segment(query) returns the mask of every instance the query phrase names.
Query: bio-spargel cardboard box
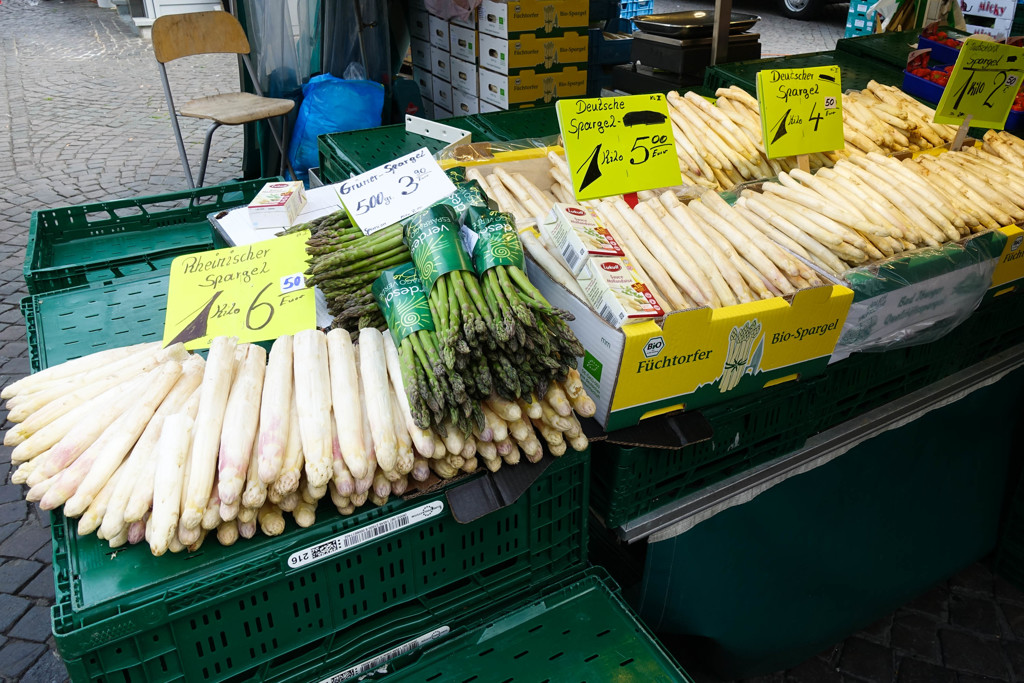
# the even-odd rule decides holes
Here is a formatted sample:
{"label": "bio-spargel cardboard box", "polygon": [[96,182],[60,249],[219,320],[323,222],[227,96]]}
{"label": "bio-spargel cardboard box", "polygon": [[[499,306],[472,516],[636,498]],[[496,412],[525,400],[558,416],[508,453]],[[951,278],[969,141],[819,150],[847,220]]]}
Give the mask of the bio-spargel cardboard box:
{"label": "bio-spargel cardboard box", "polygon": [[[668,313],[661,323],[647,320],[618,329],[527,259],[528,277],[552,305],[567,310],[576,318],[568,323],[586,350],[579,366],[584,385],[597,406],[596,420],[608,431],[637,424],[644,418],[684,409],[704,407],[785,382],[813,376],[825,371],[850,307],[854,292],[845,286],[832,284],[801,290],[793,295],[714,309],[706,307]],[[538,158],[502,163],[508,173],[521,173],[544,191],[552,184],[546,150],[538,150]],[[497,164],[474,165],[485,176],[493,172]]]}
{"label": "bio-spargel cardboard box", "polygon": [[512,75],[501,74],[484,69],[479,70],[479,81],[480,99],[488,102],[501,109],[508,110],[532,107],[553,102],[558,98],[575,97],[585,97],[587,89],[587,70],[575,67],[564,67],[560,70],[547,73],[539,73],[529,70],[525,70]]}
{"label": "bio-spargel cardboard box", "polygon": [[1020,289],[1024,286],[1024,230],[1018,226],[1010,226],[999,229],[1007,239],[993,274],[990,290],[991,295],[998,296]]}
{"label": "bio-spargel cardboard box", "polygon": [[410,36],[412,38],[429,42],[430,37],[429,26],[430,16],[425,9],[410,9],[410,18],[408,23]]}
{"label": "bio-spargel cardboard box", "polygon": [[429,41],[431,46],[444,50],[448,49],[450,38],[448,21],[439,17],[431,15],[429,18]]}
{"label": "bio-spargel cardboard box", "polygon": [[538,72],[559,70],[566,65],[580,65],[580,68],[586,68],[588,57],[589,36],[586,32],[582,33],[567,32],[563,35],[550,37],[528,34],[524,34],[511,38],[502,38],[481,34],[479,38],[479,61],[481,66],[498,73],[509,74],[524,69],[531,69]]}
{"label": "bio-spargel cardboard box", "polygon": [[459,59],[455,57],[451,57],[450,63],[451,77],[451,83],[454,89],[459,90],[472,95],[477,98],[479,94],[478,83],[478,68],[475,64]]}
{"label": "bio-spargel cardboard box", "polygon": [[504,2],[484,0],[479,9],[478,25],[479,31],[498,37],[507,37],[525,33],[533,33],[539,35],[552,35],[567,29],[575,29],[584,34],[589,26],[589,0],[527,0]]}
{"label": "bio-spargel cardboard box", "polygon": [[427,40],[411,39],[410,44],[411,55],[413,65],[429,71],[431,68],[432,47]]}
{"label": "bio-spargel cardboard box", "polygon": [[456,116],[464,116],[479,113],[479,101],[477,96],[458,89],[453,87],[452,90],[453,112]]}
{"label": "bio-spargel cardboard box", "polygon": [[451,80],[451,57],[448,52],[431,46],[431,73],[437,78],[450,82]]}
{"label": "bio-spargel cardboard box", "polygon": [[452,56],[461,60],[473,63],[477,62],[478,44],[478,32],[474,29],[457,26],[450,26],[450,32],[449,51]]}

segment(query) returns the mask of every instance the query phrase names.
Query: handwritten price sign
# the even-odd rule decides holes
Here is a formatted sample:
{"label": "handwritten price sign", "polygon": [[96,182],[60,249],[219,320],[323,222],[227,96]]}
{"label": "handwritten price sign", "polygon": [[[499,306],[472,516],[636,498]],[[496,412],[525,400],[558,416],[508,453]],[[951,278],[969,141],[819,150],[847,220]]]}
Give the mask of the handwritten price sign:
{"label": "handwritten price sign", "polygon": [[763,137],[767,156],[775,158],[838,150],[844,148],[840,71],[837,65],[797,69],[763,70],[757,74],[757,92],[761,115]]}
{"label": "handwritten price sign", "polygon": [[455,187],[425,147],[417,151],[338,184],[337,189],[342,204],[356,225],[366,236],[404,219],[430,206],[455,192]]}
{"label": "handwritten price sign", "polygon": [[957,60],[937,107],[934,119],[937,123],[960,125],[968,114],[972,116],[971,125],[999,129],[1003,128],[1024,76],[1024,48],[976,39],[969,39],[964,42]]}
{"label": "handwritten price sign", "polygon": [[579,201],[643,190],[679,185],[682,181],[665,95],[653,94],[599,99],[564,99],[557,102],[556,108],[575,195]]}
{"label": "handwritten price sign", "polygon": [[315,327],[314,289],[306,287],[303,274],[306,267],[305,243],[311,234],[307,231],[300,232],[248,245],[181,256],[172,261],[165,319],[164,344],[184,342],[187,349],[207,349],[215,336],[236,335],[242,343],[274,339],[280,336]]}

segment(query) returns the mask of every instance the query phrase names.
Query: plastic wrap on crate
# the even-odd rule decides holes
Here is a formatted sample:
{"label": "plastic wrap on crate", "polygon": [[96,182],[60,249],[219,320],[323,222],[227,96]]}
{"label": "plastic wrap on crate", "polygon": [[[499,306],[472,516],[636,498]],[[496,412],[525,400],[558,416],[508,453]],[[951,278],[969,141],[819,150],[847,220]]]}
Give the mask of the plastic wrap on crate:
{"label": "plastic wrap on crate", "polygon": [[434,158],[445,168],[458,165],[467,166],[493,163],[497,161],[511,161],[523,158],[535,158],[539,150],[556,149],[561,155],[560,135],[512,140],[477,142],[450,146],[436,153]]}
{"label": "plastic wrap on crate", "polygon": [[936,341],[969,318],[984,298],[1006,241],[1006,236],[1000,231],[989,231],[961,241],[924,249],[847,271],[843,276],[855,296],[830,363],[841,360],[858,351],[883,351]]}

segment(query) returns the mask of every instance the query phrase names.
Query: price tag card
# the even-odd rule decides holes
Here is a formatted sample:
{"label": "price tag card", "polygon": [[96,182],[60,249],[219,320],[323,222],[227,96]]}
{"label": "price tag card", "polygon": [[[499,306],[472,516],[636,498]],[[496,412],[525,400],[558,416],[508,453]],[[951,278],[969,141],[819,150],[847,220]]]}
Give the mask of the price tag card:
{"label": "price tag card", "polygon": [[610,98],[582,99],[562,99],[555,104],[575,195],[579,201],[638,191],[680,185],[682,180],[666,98],[661,93]]}
{"label": "price tag card", "polygon": [[425,147],[412,153],[394,160],[372,170],[337,184],[337,191],[343,206],[357,226],[366,236],[394,224],[430,206],[455,192],[455,186]]}
{"label": "price tag card", "polygon": [[303,274],[307,267],[305,244],[310,235],[309,230],[246,245],[180,256],[172,261],[165,319],[164,344],[183,342],[188,350],[208,348],[213,338],[219,336],[238,336],[240,343],[275,339],[280,336],[314,328],[316,323],[314,289],[306,286]]}
{"label": "price tag card", "polygon": [[937,123],[960,125],[967,115],[972,115],[971,125],[999,129],[1003,128],[1024,75],[1024,48],[976,39],[967,39],[961,48],[956,63],[938,104],[934,118]]}
{"label": "price tag card", "polygon": [[756,81],[766,155],[771,159],[844,149],[842,109],[842,92],[839,66],[824,66],[795,69],[766,69],[759,72]]}

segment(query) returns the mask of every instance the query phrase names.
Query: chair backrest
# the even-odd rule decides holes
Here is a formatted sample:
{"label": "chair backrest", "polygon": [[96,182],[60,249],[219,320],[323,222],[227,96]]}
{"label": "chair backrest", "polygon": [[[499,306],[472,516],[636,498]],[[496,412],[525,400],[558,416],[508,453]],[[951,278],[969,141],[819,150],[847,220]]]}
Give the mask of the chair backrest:
{"label": "chair backrest", "polygon": [[163,64],[182,57],[201,54],[222,53],[249,54],[250,45],[241,26],[235,17],[224,11],[209,11],[166,15],[157,18],[152,25],[152,41],[156,59]]}

